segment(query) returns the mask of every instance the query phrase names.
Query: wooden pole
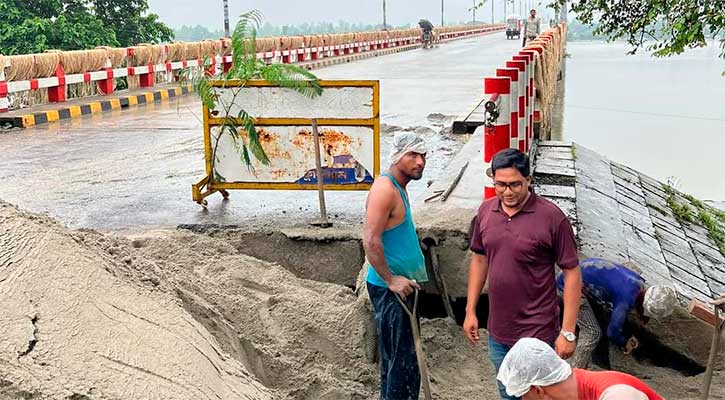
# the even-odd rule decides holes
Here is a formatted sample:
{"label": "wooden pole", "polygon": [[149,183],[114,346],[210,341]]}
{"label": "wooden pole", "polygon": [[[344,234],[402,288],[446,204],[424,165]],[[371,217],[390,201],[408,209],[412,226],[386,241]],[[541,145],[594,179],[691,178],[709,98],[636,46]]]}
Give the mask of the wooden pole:
{"label": "wooden pole", "polygon": [[312,127],[315,151],[316,176],[317,182],[321,218],[318,225],[325,228],[332,225],[328,220],[326,208],[324,189],[324,178],[321,163],[320,146],[320,142],[317,123],[317,119],[312,119]]}
{"label": "wooden pole", "polygon": [[707,367],[703,380],[702,389],[700,399],[703,400],[708,400],[712,377],[714,371],[717,355],[719,351],[719,343],[721,334],[723,327],[723,322],[720,318],[719,305],[715,303],[714,308],[714,312],[715,320],[713,336],[710,351]]}

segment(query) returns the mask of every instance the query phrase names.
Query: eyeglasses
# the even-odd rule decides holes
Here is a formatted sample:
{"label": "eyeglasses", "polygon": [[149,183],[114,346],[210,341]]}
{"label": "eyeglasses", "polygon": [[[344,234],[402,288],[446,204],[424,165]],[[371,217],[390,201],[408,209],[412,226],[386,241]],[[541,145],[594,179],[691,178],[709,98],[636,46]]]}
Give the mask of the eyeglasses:
{"label": "eyeglasses", "polygon": [[520,192],[523,187],[524,182],[520,181],[511,182],[509,183],[498,181],[494,181],[494,186],[497,192],[505,192],[507,188],[512,190],[510,191],[514,192]]}

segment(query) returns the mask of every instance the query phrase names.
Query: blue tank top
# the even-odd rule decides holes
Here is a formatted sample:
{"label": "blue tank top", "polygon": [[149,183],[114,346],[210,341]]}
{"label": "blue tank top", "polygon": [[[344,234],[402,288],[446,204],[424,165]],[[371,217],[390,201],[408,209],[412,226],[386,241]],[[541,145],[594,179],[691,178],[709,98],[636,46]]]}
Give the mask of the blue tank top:
{"label": "blue tank top", "polygon": [[[406,194],[393,177],[388,172],[381,175],[388,178],[398,190],[405,206],[405,219],[398,225],[383,232],[382,239],[384,255],[392,274],[405,277],[420,283],[427,282],[428,278],[425,263],[412,217],[411,209]],[[386,287],[388,286],[368,262],[367,282],[377,286]]]}

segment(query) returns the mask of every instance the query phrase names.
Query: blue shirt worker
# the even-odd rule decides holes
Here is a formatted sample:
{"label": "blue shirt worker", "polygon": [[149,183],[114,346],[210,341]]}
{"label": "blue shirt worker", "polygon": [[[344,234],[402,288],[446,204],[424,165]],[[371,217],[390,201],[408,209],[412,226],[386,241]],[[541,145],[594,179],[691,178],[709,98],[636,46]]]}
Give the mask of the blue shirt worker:
{"label": "blue shirt worker", "polygon": [[[641,320],[646,323],[650,317],[660,319],[670,315],[677,304],[677,294],[670,286],[655,285],[648,288],[643,277],[625,266],[600,258],[588,258],[580,262],[582,274],[582,292],[584,296],[577,320],[579,331],[577,347],[570,363],[576,368],[587,368],[590,362],[592,353],[601,338],[602,332],[589,302],[593,302],[611,310],[611,315],[606,334],[610,341],[621,348],[628,354],[640,345],[635,336],[625,335],[624,325],[630,311],[636,311]],[[561,274],[557,279],[557,288],[562,292],[564,284]]]}
{"label": "blue shirt worker", "polygon": [[413,133],[407,132],[394,136],[389,170],[376,179],[367,197],[363,243],[368,266],[366,282],[373,308],[377,327],[381,380],[380,399],[385,400],[399,400],[418,399],[421,379],[417,361],[411,323],[409,318],[396,296],[406,299],[409,309],[413,309],[411,293],[420,288],[419,284],[428,281],[424,258],[414,224],[406,187],[410,181],[421,179],[426,162],[426,147],[424,141]]}

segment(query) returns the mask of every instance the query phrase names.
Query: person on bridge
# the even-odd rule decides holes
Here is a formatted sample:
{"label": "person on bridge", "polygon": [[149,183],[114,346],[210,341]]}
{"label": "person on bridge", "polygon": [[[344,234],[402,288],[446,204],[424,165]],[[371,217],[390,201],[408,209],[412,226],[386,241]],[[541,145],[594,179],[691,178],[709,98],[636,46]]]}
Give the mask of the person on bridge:
{"label": "person on bridge", "polygon": [[526,45],[527,40],[532,40],[536,38],[541,32],[541,23],[540,18],[537,17],[536,9],[532,9],[529,16],[524,23],[524,34],[523,43],[522,47]]}
{"label": "person on bridge", "polygon": [[397,400],[418,399],[421,379],[416,356],[410,320],[396,297],[400,296],[408,302],[408,307],[412,310],[412,293],[420,288],[420,284],[428,281],[424,258],[414,224],[406,187],[410,181],[421,179],[426,163],[426,146],[423,140],[414,133],[408,132],[395,135],[393,141],[389,169],[376,179],[367,197],[363,243],[368,265],[366,283],[374,311],[374,317],[377,326],[380,357],[381,389],[381,400]]}
{"label": "person on bridge", "polygon": [[572,369],[570,365],[559,357],[548,344],[533,338],[523,338],[514,345],[504,359],[497,376],[498,381],[504,385],[509,395],[523,397],[524,400],[642,400],[665,400],[655,390],[635,377],[624,373],[612,371],[592,372],[576,368]]}
{"label": "person on bridge", "polygon": [[[528,156],[516,149],[505,149],[496,154],[491,161],[490,174],[494,182],[496,197],[483,202],[472,225],[471,242],[472,258],[470,264],[464,332],[473,344],[480,340],[476,307],[485,283],[488,278],[489,313],[487,326],[489,334],[489,356],[497,371],[510,348],[522,337],[536,337],[554,347],[559,355],[567,359],[574,351],[576,338],[574,333],[581,294],[581,275],[578,265],[577,247],[572,227],[568,219],[556,205],[531,192],[530,162]],[[555,262],[562,269],[566,285],[564,294],[563,329],[559,327],[559,301],[557,296],[554,269]],[[507,394],[503,386],[498,384],[501,399],[515,399]]]}
{"label": "person on bridge", "polygon": [[[582,272],[583,292],[577,324],[579,331],[576,351],[571,360],[572,367],[588,369],[592,353],[603,335],[590,303],[593,302],[612,311],[606,334],[610,341],[621,348],[625,354],[629,354],[640,345],[635,336],[624,334],[624,325],[630,311],[635,311],[641,323],[646,324],[650,317],[660,319],[669,316],[677,305],[677,294],[671,287],[657,285],[647,288],[644,279],[641,275],[627,267],[601,258],[588,258],[579,262]],[[560,275],[557,279],[557,287],[561,292],[565,286],[564,277]]]}

